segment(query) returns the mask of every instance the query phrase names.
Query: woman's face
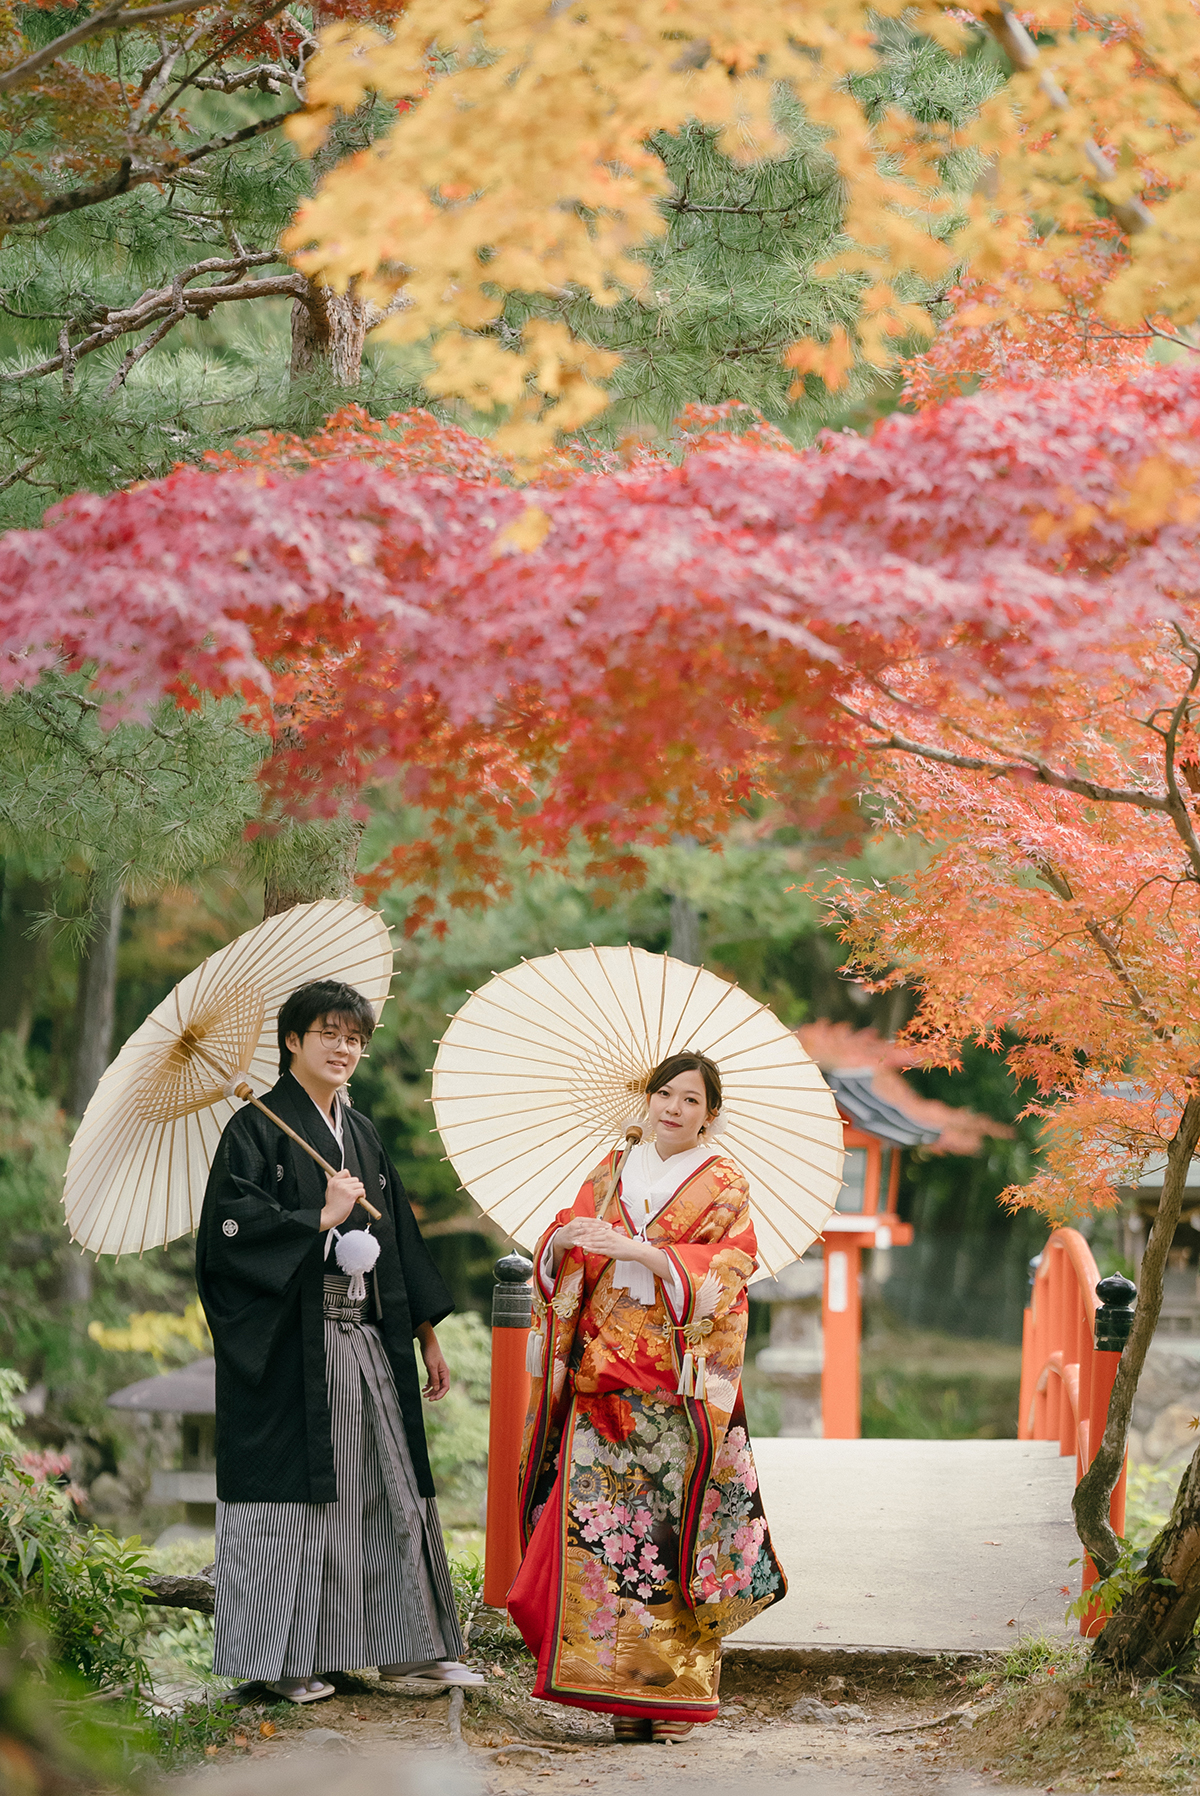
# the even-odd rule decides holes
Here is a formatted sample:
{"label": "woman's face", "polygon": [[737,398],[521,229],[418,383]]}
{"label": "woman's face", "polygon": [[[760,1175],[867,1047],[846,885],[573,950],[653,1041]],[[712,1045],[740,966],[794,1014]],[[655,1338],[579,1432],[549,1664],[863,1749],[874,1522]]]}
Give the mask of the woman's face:
{"label": "woman's face", "polygon": [[659,1147],[678,1153],[698,1146],[701,1127],[717,1112],[708,1112],[704,1079],[698,1070],[688,1070],[678,1074],[668,1083],[648,1097],[650,1125]]}

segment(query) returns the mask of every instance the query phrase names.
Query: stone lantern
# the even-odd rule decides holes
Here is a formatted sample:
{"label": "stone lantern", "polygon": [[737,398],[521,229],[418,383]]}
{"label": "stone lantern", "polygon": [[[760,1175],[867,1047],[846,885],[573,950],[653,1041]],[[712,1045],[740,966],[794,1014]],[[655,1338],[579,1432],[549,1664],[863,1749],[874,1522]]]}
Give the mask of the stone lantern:
{"label": "stone lantern", "polygon": [[180,1469],[155,1471],[149,1496],[160,1504],[184,1504],[185,1522],[167,1530],[161,1540],[185,1534],[210,1534],[215,1528],[217,1497],[215,1439],[215,1360],[207,1357],[165,1374],[143,1380],[114,1393],[108,1400],[109,1407],[147,1413],[174,1413],[180,1416],[182,1445]]}

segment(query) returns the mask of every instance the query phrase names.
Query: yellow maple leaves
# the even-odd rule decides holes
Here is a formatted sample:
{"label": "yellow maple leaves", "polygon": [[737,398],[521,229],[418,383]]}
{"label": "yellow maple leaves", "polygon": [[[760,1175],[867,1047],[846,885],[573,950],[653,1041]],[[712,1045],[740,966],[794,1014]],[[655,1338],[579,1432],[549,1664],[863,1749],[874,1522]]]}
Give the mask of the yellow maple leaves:
{"label": "yellow maple leaves", "polygon": [[[507,295],[579,291],[603,306],[644,288],[637,247],[661,232],[669,182],[649,140],[694,118],[719,129],[722,150],[748,161],[779,149],[771,111],[775,83],[788,82],[823,135],[844,184],[844,247],[833,266],[861,272],[865,289],[855,337],[793,347],[786,363],[837,384],[855,355],[886,366],[902,340],[933,329],[928,311],[912,298],[914,280],[939,281],[965,259],[981,279],[1038,278],[1050,252],[1033,239],[1033,219],[1061,261],[1063,236],[1094,217],[1099,199],[1144,226],[1108,297],[1114,318],[1139,320],[1145,311],[1193,320],[1200,291],[1200,111],[1200,21],[1196,0],[1144,0],[1092,22],[1057,0],[1038,13],[1036,29],[1054,41],[1035,43],[1008,13],[980,11],[973,35],[969,13],[930,1],[876,0],[604,0],[412,0],[387,38],[368,26],[333,25],[309,71],[310,106],[288,128],[299,149],[314,152],[335,120],[373,92],[398,105],[388,133],[332,170],[298,214],[287,242],[300,268],[341,288],[352,281],[383,304],[404,295],[379,332],[397,341],[432,344],[431,391],[479,409],[505,409],[499,445],[516,458],[536,458],[558,432],[576,430],[605,405],[601,383],[615,359],[577,340],[564,325],[506,318]],[[966,132],[892,108],[870,117],[851,80],[877,66],[873,19],[893,14],[960,54],[987,28],[1023,63]],[[957,235],[932,229],[954,203],[943,183],[946,156],[968,149],[987,162],[986,180],[963,202]]]}

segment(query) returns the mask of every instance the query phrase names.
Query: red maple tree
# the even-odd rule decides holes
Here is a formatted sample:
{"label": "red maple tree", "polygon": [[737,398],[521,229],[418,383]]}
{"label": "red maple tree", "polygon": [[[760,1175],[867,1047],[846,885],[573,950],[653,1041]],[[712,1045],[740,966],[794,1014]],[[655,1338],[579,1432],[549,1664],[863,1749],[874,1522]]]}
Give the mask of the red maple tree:
{"label": "red maple tree", "polygon": [[1200,420],[1200,371],[1188,366],[998,390],[883,423],[870,438],[828,435],[803,454],[766,429],[737,437],[723,418],[691,420],[673,456],[596,470],[568,456],[538,484],[521,486],[487,449],[420,416],[378,427],[343,417],[315,445],[269,442],[210,472],[182,468],[166,480],[103,498],[79,495],[0,546],[0,650],[9,687],[60,661],[91,668],[115,715],[141,715],[164,695],[240,692],[270,728],[272,707],[288,712],[296,743],[268,761],[272,803],[327,814],[371,780],[394,779],[434,826],[375,873],[429,888],[412,924],[426,920],[435,887],[468,904],[501,878],[497,830],[554,859],[578,831],[616,877],[630,872],[629,847],[680,832],[709,839],[750,793],[767,792],[794,815],[811,801],[816,775],[843,792],[865,732],[840,705],[864,676],[884,695],[898,672],[920,661],[928,691],[996,693],[1020,706],[1053,689],[1064,661],[1082,675],[1136,659],[1144,632],[1186,609],[1196,523],[1187,508]]}

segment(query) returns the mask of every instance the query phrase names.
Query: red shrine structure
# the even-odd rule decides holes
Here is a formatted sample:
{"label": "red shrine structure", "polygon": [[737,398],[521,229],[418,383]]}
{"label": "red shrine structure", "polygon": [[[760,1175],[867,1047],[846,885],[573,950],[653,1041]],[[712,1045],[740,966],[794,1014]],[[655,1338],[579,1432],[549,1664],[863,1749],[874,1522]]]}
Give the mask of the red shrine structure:
{"label": "red shrine structure", "polygon": [[[859,1438],[861,1431],[862,1256],[865,1248],[881,1253],[912,1242],[913,1227],[898,1216],[901,1153],[906,1149],[923,1148],[934,1153],[975,1154],[986,1137],[1012,1135],[1009,1125],[923,1097],[903,1079],[900,1069],[916,1058],[871,1030],[854,1030],[844,1024],[814,1023],[797,1031],[806,1050],[821,1067],[844,1119],[846,1158],[841,1192],[822,1236],[823,1264],[820,1388],[821,1434],[828,1439]],[[751,1295],[770,1302],[779,1282],[751,1287]]]}

